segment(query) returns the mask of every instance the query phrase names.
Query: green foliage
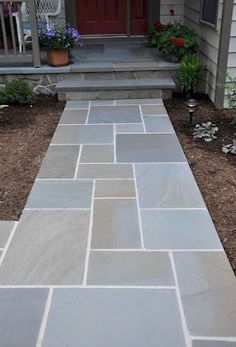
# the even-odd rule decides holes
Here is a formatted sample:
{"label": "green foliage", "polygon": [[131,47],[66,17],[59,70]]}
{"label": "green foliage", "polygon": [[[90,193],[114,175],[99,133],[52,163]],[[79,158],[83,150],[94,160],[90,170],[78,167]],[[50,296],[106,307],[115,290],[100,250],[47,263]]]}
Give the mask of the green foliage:
{"label": "green foliage", "polygon": [[179,79],[181,87],[183,91],[192,91],[196,92],[197,88],[203,79],[204,73],[204,66],[203,62],[201,58],[195,54],[189,54],[184,56],[181,62],[179,73]]}
{"label": "green foliage", "polygon": [[153,30],[149,31],[148,37],[150,45],[157,48],[166,55],[171,55],[176,56],[180,61],[184,55],[191,53],[195,53],[197,49],[196,33],[191,29],[187,26],[179,22],[175,22],[173,25],[169,24],[165,25],[158,21],[155,24]]}
{"label": "green foliage", "polygon": [[228,102],[228,105],[229,109],[236,109],[236,77],[232,77],[231,75],[227,73],[226,76],[226,81],[224,85],[220,85],[220,87],[225,89],[226,98]]}
{"label": "green foliage", "polygon": [[0,88],[0,104],[4,105],[9,104],[17,104],[22,105],[27,104],[32,105],[35,101],[35,96],[33,91],[26,81],[18,79],[15,79],[5,85],[5,87]]}

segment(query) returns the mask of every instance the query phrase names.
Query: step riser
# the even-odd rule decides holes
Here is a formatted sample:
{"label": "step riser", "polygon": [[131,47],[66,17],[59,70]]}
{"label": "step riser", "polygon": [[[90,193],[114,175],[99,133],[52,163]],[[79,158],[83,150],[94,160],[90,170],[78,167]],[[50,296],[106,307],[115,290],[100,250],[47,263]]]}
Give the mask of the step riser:
{"label": "step riser", "polygon": [[58,101],[66,101],[87,100],[107,100],[132,99],[130,98],[139,99],[159,98],[166,99],[170,99],[172,96],[172,90],[150,89],[141,89],[137,90],[120,90],[102,91],[104,90],[96,91],[78,91],[58,92]]}

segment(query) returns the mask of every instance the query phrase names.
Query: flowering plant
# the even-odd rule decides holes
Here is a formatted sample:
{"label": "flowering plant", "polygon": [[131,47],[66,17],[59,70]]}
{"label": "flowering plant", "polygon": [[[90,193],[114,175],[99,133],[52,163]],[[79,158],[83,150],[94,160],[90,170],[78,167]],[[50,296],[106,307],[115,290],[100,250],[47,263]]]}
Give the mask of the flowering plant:
{"label": "flowering plant", "polygon": [[48,49],[49,50],[63,50],[72,48],[76,46],[80,39],[80,35],[78,30],[75,29],[68,25],[66,28],[55,29],[51,28],[46,30],[41,31],[39,36],[40,44],[43,47]]}
{"label": "flowering plant", "polygon": [[[197,46],[196,36],[195,32],[188,27],[179,22],[175,22],[174,24],[169,23],[165,25],[159,21],[154,24],[154,28],[149,33],[149,42],[152,47],[157,47],[163,54],[168,55],[175,56],[180,61],[185,54],[192,53],[196,52]],[[173,16],[174,14],[174,10],[170,10],[173,11]]]}

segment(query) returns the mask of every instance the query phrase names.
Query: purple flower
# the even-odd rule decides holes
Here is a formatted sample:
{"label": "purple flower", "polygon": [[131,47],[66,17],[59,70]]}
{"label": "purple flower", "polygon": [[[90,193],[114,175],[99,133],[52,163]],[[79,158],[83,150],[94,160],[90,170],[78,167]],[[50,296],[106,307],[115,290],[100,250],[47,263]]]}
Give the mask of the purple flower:
{"label": "purple flower", "polygon": [[54,38],[56,36],[56,32],[52,29],[48,29],[45,34],[45,36],[49,39]]}

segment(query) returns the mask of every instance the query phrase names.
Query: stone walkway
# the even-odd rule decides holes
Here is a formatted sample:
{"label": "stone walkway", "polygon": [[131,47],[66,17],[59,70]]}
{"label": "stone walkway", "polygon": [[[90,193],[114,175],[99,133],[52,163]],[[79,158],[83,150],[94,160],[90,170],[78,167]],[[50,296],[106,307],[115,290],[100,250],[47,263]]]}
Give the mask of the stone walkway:
{"label": "stone walkway", "polygon": [[165,109],[162,100],[92,101],[68,102],[52,141],[19,223],[5,222],[0,223],[0,248],[2,254],[0,264],[0,346],[5,347],[119,347],[226,347],[236,346],[236,281],[208,212]]}

